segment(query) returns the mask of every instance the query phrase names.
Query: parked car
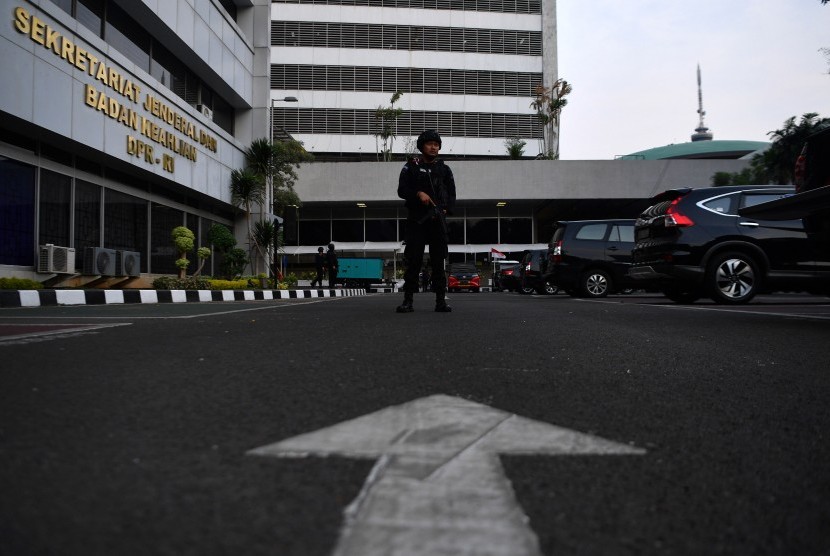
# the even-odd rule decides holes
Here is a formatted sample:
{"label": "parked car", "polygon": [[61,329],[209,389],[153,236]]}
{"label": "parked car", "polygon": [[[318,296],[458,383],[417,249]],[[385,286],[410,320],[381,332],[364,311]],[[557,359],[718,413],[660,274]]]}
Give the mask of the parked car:
{"label": "parked car", "polygon": [[519,269],[519,286],[518,291],[523,294],[532,294],[534,291],[540,294],[552,295],[557,293],[559,288],[546,279],[544,277],[548,261],[548,253],[547,249],[526,251]]}
{"label": "parked car", "polygon": [[494,291],[518,291],[520,284],[520,275],[519,271],[521,263],[515,261],[508,264],[498,264],[494,273],[493,286]]}
{"label": "parked car", "polygon": [[612,293],[617,293],[637,285],[627,274],[631,261],[631,251],[634,246],[634,219],[617,219],[611,220],[560,221],[555,223],[553,236],[549,244],[548,252],[548,264],[543,278],[573,296],[600,298]]}
{"label": "parked car", "polygon": [[636,279],[659,285],[667,297],[679,303],[691,303],[704,296],[710,296],[716,303],[739,304],[749,302],[758,292],[776,290],[826,292],[830,284],[830,251],[827,237],[820,234],[807,234],[802,219],[782,220],[767,220],[756,217],[739,216],[738,210],[793,194],[794,188],[783,186],[730,186],[714,188],[669,190],[653,198],[653,205],[642,213],[636,224],[636,243],[630,275]]}
{"label": "parked car", "polygon": [[449,292],[464,290],[479,292],[481,277],[474,263],[453,263],[449,265],[447,287]]}

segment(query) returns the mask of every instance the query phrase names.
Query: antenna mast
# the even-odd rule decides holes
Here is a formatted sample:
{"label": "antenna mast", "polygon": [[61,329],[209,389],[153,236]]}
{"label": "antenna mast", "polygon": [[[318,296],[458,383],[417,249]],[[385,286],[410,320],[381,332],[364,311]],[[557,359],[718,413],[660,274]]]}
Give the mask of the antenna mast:
{"label": "antenna mast", "polygon": [[692,134],[691,139],[693,142],[698,141],[713,140],[713,135],[705,125],[704,121],[704,117],[706,113],[703,108],[702,93],[702,85],[700,65],[698,63],[697,70],[698,98],[699,107],[697,111],[699,115],[699,124],[695,131],[696,133]]}

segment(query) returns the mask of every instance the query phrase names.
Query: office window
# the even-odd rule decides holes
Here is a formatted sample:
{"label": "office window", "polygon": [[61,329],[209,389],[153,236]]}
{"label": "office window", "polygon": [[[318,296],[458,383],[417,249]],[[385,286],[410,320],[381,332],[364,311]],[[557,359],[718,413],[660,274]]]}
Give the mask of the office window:
{"label": "office window", "polygon": [[301,220],[299,223],[299,244],[306,245],[315,245],[324,246],[328,244],[331,238],[330,223],[328,220]]}
{"label": "office window", "polygon": [[75,205],[74,246],[76,250],[76,268],[83,268],[86,247],[101,247],[101,220],[100,216],[101,204],[101,186],[84,181],[76,179],[75,192]]}
{"label": "office window", "polygon": [[102,36],[102,25],[104,20],[105,6],[105,0],[77,0],[75,18],[86,27],[92,31],[98,36]]}
{"label": "office window", "polygon": [[363,220],[333,220],[332,225],[332,233],[334,241],[347,242],[364,242]]}
{"label": "office window", "polygon": [[107,7],[104,39],[113,47],[145,71],[150,72],[150,52],[151,38],[149,34],[130,17],[114,2],[110,2]]}
{"label": "office window", "polygon": [[147,205],[148,201],[117,191],[105,189],[105,232],[104,247],[118,250],[135,251],[141,253],[141,271],[146,273],[147,265]]}
{"label": "office window", "polygon": [[55,4],[67,13],[72,15],[72,8],[73,0],[50,0]]}
{"label": "office window", "polygon": [[237,7],[235,3],[231,0],[219,0],[221,5],[231,18],[235,21],[237,20]]}
{"label": "office window", "polygon": [[542,0],[271,0],[275,3],[304,4],[315,4],[355,6],[366,6],[402,8],[478,11],[485,12],[540,14]]}
{"label": "office window", "polygon": [[501,230],[500,231],[500,243],[532,243],[532,218],[502,218],[500,221]]}
{"label": "office window", "polygon": [[[395,123],[395,132],[397,136],[416,136],[424,129],[437,129],[442,135],[472,137],[518,137],[534,139],[542,137],[542,129],[536,114],[505,114],[417,111],[404,111]],[[374,116],[375,110],[320,108],[276,108],[273,112],[274,133],[278,134],[283,129],[289,133],[308,134],[316,133],[323,134],[343,133],[362,135],[372,135],[379,130],[379,122]]]}
{"label": "office window", "polygon": [[35,249],[34,240],[35,196],[35,167],[0,157],[0,214],[0,235],[3,239],[0,243],[0,264],[33,266]]}
{"label": "office window", "polygon": [[437,27],[306,21],[271,21],[271,46],[292,46],[367,49],[389,49],[452,52],[467,52],[542,56],[542,33],[537,31],[498,30],[455,27]]}
{"label": "office window", "polygon": [[185,95],[186,73],[186,66],[168,50],[163,46],[155,42],[152,49],[152,59],[149,73],[159,81],[163,85],[167,87],[183,99]]}
{"label": "office window", "polygon": [[49,243],[60,246],[70,246],[70,204],[72,179],[68,176],[41,168],[39,195],[39,228],[38,243],[42,245]]}
{"label": "office window", "polygon": [[465,228],[463,219],[458,219],[448,218],[447,223],[449,242],[451,244],[465,244],[464,237]]}
{"label": "office window", "polygon": [[184,215],[182,211],[154,203],[151,210],[151,230],[150,263],[149,272],[160,274],[178,274],[178,269],[175,264],[178,254],[172,242],[171,235],[173,229],[184,224]]}
{"label": "office window", "polygon": [[467,233],[467,243],[474,244],[493,244],[498,243],[498,220],[495,218],[485,218],[481,219],[466,219]]}
{"label": "office window", "polygon": [[392,242],[397,240],[396,236],[397,224],[395,219],[384,219],[382,220],[366,220],[366,241],[379,242]]}

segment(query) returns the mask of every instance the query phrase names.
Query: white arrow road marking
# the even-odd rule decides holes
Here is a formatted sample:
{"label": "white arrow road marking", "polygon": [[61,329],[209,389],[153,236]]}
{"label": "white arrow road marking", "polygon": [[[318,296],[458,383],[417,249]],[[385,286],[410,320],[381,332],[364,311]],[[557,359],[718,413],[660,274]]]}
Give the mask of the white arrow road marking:
{"label": "white arrow road marking", "polygon": [[382,410],[323,429],[251,450],[248,454],[275,457],[341,456],[361,458],[379,458],[357,499],[345,510],[345,520],[334,556],[453,556],[464,555],[527,556],[540,554],[539,543],[515,497],[512,487],[503,471],[498,454],[537,454],[560,455],[592,454],[643,455],[645,450],[525,418],[463,399],[444,395],[435,395]]}

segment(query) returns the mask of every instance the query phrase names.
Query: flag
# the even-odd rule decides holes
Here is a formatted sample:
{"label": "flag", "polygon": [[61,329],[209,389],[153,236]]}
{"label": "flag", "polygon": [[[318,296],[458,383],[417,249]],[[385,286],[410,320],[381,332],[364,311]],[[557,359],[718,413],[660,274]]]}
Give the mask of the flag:
{"label": "flag", "polygon": [[507,256],[503,253],[499,251],[494,248],[491,248],[491,257],[494,259],[505,259]]}

